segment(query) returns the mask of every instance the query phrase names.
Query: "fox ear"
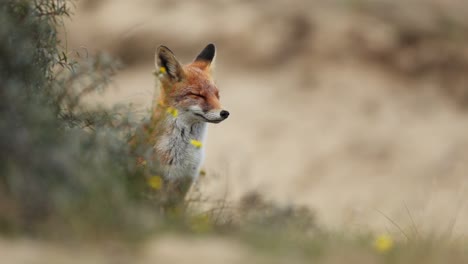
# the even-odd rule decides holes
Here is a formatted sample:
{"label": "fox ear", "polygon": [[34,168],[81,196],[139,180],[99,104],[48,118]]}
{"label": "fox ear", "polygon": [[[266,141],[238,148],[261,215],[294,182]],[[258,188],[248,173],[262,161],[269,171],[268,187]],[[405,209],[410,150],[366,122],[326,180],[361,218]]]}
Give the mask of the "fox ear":
{"label": "fox ear", "polygon": [[157,69],[161,73],[166,73],[171,79],[175,81],[181,81],[184,77],[184,72],[180,64],[171,50],[165,46],[162,45],[157,48],[155,59],[155,65]]}
{"label": "fox ear", "polygon": [[215,57],[215,51],[216,49],[214,44],[210,43],[204,48],[196,58],[194,61],[198,66],[204,70],[207,69],[209,69]]}

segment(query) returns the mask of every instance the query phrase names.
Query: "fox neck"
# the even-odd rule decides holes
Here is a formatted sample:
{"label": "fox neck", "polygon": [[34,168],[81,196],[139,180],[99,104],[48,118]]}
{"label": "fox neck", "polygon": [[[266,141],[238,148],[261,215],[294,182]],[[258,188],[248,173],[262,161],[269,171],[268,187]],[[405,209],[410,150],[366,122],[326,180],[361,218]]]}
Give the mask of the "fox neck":
{"label": "fox neck", "polygon": [[160,100],[156,105],[153,110],[151,118],[151,125],[154,130],[161,132],[156,136],[161,137],[169,136],[172,137],[180,137],[182,139],[190,141],[190,140],[195,139],[193,140],[203,141],[207,126],[206,122],[203,122],[193,118],[187,117],[187,113],[180,113],[177,109],[167,105],[165,102]]}
{"label": "fox neck", "polygon": [[[199,169],[204,157],[203,148],[203,143],[206,135],[207,125],[205,122],[196,121],[192,118],[188,118],[185,113],[177,113],[173,112],[174,108],[162,104],[158,104],[153,112],[151,123],[152,129],[157,132],[155,137],[154,147],[156,151],[156,158],[164,170],[164,174],[167,178],[172,179],[189,176],[195,179],[197,177]],[[193,140],[198,141],[202,145],[193,145]]]}

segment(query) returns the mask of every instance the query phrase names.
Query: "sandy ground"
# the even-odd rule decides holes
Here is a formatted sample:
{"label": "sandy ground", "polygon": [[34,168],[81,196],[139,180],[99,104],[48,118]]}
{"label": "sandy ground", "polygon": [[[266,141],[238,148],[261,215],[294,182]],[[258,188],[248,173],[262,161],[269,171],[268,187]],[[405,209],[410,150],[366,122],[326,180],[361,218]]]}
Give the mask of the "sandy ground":
{"label": "sandy ground", "polygon": [[272,263],[271,261],[265,262],[253,252],[238,243],[226,241],[222,239],[214,238],[192,238],[173,236],[166,236],[166,237],[153,240],[146,243],[137,250],[130,250],[125,246],[113,244],[103,245],[64,244],[58,245],[54,243],[44,243],[43,241],[27,240],[0,240],[0,258],[7,263],[59,264],[64,263],[76,264],[81,263],[133,263],[137,264],[162,263],[227,263],[227,264],[255,262],[256,263]]}
{"label": "sandy ground", "polygon": [[[217,43],[216,77],[223,105],[232,113],[229,119],[219,125],[211,125],[206,146],[207,156],[205,164],[208,175],[199,183],[204,195],[214,199],[225,195],[234,202],[247,192],[255,191],[281,204],[305,205],[316,211],[319,222],[330,228],[361,230],[373,229],[395,231],[396,227],[386,217],[391,219],[411,234],[414,224],[419,231],[438,232],[459,236],[468,233],[468,115],[440,92],[441,85],[430,78],[412,78],[360,57],[358,46],[362,44],[372,51],[387,52],[395,47],[395,28],[371,16],[357,15],[344,7],[298,1],[288,4],[279,1],[257,8],[261,1],[208,1],[204,2],[186,1],[176,4],[171,1],[83,1],[79,2],[73,20],[67,23],[68,49],[87,49],[92,53],[102,49],[122,59],[127,67],[115,77],[115,89],[94,100],[109,105],[116,103],[134,103],[143,115],[150,106],[154,91],[153,66],[154,48],[161,43],[169,46],[183,62],[188,62],[209,42]],[[420,17],[405,16],[405,12],[401,13],[401,21],[411,18],[408,23],[421,30],[431,29],[430,8],[420,8]],[[441,6],[437,10],[445,10],[444,1],[429,1]],[[365,42],[357,42],[350,37],[358,34]],[[463,18],[455,12],[453,18]]]}

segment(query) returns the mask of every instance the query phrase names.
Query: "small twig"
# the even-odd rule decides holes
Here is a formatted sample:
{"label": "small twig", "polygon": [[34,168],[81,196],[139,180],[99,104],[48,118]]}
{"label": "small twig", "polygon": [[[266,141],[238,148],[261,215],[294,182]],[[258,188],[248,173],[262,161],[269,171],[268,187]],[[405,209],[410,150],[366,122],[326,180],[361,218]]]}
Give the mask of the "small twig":
{"label": "small twig", "polygon": [[457,203],[457,210],[449,225],[447,232],[448,238],[451,238],[453,234],[453,231],[457,221],[462,207],[464,203],[464,196],[467,190],[466,186],[466,182],[465,182],[462,188],[463,189]]}
{"label": "small twig", "polygon": [[378,212],[388,220],[403,234],[407,240],[408,241],[410,240],[409,237],[399,225],[393,220],[384,213],[381,211],[377,209],[374,209]]}
{"label": "small twig", "polygon": [[411,213],[410,212],[408,207],[405,201],[404,203],[405,207],[408,215],[412,223],[413,228],[418,239],[420,238],[420,235],[419,230],[418,230],[414,220]]}

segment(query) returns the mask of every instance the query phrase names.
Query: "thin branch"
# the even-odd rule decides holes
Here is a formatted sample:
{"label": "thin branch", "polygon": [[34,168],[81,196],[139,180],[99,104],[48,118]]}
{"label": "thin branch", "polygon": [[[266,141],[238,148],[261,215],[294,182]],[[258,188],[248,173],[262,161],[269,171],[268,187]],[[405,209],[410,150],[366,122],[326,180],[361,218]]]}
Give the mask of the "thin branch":
{"label": "thin branch", "polygon": [[405,201],[404,203],[405,207],[408,215],[412,223],[412,226],[418,239],[420,238],[420,234],[418,229],[408,207]]}
{"label": "thin branch", "polygon": [[381,211],[377,209],[374,209],[378,212],[394,225],[405,237],[407,240],[408,241],[410,240],[409,237],[399,225],[393,220],[384,213]]}

